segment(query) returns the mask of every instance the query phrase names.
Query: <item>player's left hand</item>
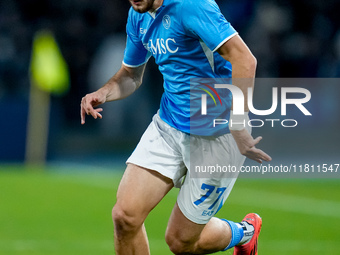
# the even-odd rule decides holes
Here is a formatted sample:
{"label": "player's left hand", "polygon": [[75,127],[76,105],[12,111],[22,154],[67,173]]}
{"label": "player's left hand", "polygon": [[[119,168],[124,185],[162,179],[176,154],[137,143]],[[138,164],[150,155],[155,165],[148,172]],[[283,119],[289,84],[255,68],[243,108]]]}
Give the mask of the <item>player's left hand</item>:
{"label": "player's left hand", "polygon": [[263,160],[266,161],[271,161],[272,159],[269,155],[260,149],[256,148],[255,145],[259,143],[262,138],[261,136],[254,139],[249,133],[246,129],[244,129],[239,131],[233,130],[231,130],[231,134],[232,134],[242,155],[243,155],[261,164]]}

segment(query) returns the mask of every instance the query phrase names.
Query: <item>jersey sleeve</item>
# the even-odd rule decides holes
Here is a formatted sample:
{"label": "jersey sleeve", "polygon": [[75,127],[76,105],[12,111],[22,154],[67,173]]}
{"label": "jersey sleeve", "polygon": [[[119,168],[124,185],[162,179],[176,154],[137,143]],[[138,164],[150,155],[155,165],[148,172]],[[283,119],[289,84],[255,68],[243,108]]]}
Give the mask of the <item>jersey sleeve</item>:
{"label": "jersey sleeve", "polygon": [[124,53],[124,57],[123,62],[124,65],[130,67],[137,67],[142,65],[146,63],[152,54],[148,52],[148,51],[143,45],[140,39],[139,39],[136,26],[133,23],[133,18],[130,11],[128,20],[126,28],[127,37],[126,46]]}
{"label": "jersey sleeve", "polygon": [[237,32],[225,18],[221,12],[217,4],[214,0],[187,0],[183,2],[182,8],[183,16],[182,23],[187,32],[195,36],[204,41],[204,43],[208,46],[210,50],[215,51],[220,47],[227,41],[234,36],[238,34]]}

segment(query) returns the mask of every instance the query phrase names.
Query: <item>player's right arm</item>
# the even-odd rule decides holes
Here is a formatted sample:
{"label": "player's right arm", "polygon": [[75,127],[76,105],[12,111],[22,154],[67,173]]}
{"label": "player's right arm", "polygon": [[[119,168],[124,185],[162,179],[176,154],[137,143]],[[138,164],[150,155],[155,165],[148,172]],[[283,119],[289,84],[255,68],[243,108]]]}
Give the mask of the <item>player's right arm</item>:
{"label": "player's right arm", "polygon": [[126,29],[127,35],[127,40],[122,67],[120,69],[103,87],[96,91],[83,97],[81,103],[81,124],[85,124],[85,115],[91,115],[94,119],[102,118],[101,112],[104,109],[96,107],[106,102],[125,98],[132,94],[141,84],[146,64],[151,55],[151,54],[144,46],[139,36],[140,34],[140,30],[136,20],[140,15],[134,11],[132,7],[129,12],[128,20]]}
{"label": "player's right arm", "polygon": [[81,105],[81,124],[85,124],[85,115],[91,115],[95,119],[102,118],[101,112],[104,110],[101,108],[95,108],[105,102],[119,100],[127,97],[137,90],[141,84],[146,64],[136,67],[129,67],[123,64],[119,71],[102,87],[96,91],[92,93],[88,94],[82,98]]}

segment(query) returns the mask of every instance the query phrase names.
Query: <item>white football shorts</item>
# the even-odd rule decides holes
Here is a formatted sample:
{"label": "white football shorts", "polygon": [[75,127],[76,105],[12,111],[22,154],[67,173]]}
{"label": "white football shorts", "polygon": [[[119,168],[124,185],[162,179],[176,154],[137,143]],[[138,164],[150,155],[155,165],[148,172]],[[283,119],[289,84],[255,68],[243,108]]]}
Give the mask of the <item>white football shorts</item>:
{"label": "white football shorts", "polygon": [[227,134],[217,137],[207,137],[190,135],[180,131],[172,127],[163,121],[157,113],[143,135],[139,143],[127,162],[155,171],[173,180],[174,186],[180,189],[177,200],[177,204],[184,215],[190,220],[198,224],[205,224],[215,215],[225,202],[232,189],[238,174],[233,170],[238,169],[243,165],[245,158],[239,151],[236,143],[231,134]]}

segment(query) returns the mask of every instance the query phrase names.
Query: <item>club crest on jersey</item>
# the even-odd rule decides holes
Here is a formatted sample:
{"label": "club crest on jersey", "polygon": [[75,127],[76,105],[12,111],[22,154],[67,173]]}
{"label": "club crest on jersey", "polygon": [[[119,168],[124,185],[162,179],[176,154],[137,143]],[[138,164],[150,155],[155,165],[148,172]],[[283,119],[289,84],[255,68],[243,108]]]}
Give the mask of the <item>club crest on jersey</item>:
{"label": "club crest on jersey", "polygon": [[169,15],[164,15],[162,21],[163,25],[165,29],[169,29],[171,25],[171,19]]}

